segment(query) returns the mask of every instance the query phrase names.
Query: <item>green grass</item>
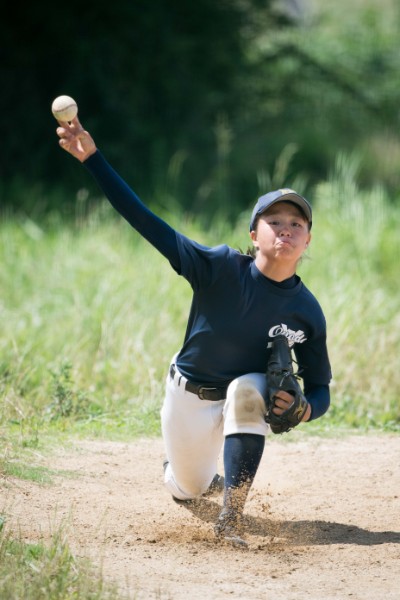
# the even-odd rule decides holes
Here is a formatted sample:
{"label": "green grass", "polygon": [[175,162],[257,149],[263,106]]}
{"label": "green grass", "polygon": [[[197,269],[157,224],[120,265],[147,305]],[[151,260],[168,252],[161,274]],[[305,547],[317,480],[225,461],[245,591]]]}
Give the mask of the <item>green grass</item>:
{"label": "green grass", "polygon": [[[22,443],[35,443],[45,431],[109,437],[148,435],[159,435],[159,411],[162,401],[165,375],[170,358],[182,343],[192,293],[186,282],[175,274],[165,259],[143,240],[102,201],[97,208],[73,222],[35,223],[24,217],[3,220],[0,229],[0,274],[2,335],[0,341],[0,391],[1,399],[0,428],[4,436],[15,433]],[[396,281],[400,252],[398,230],[400,211],[380,189],[360,191],[356,183],[356,159],[339,156],[333,177],[315,190],[313,239],[308,256],[298,269],[304,281],[320,300],[327,318],[329,347],[334,377],[332,384],[332,408],[320,423],[320,427],[340,425],[398,430],[400,422],[397,391],[400,387],[400,376],[397,366],[397,352],[400,345],[400,304]],[[248,243],[248,213],[240,216],[234,228],[218,218],[208,230],[187,217],[167,215],[167,220],[191,237],[208,244],[228,243],[244,249]]]}
{"label": "green grass", "polygon": [[88,562],[74,557],[62,530],[55,533],[49,544],[35,543],[27,543],[20,539],[11,538],[5,531],[4,523],[0,520],[2,524],[0,535],[0,598],[12,600],[74,600],[80,599],[91,600],[121,600],[123,596],[119,592],[114,584],[105,583],[100,573],[95,571]]}
{"label": "green grass", "polygon": [[15,477],[24,480],[32,481],[41,484],[49,484],[53,482],[55,475],[63,475],[64,477],[70,475],[66,472],[58,472],[48,468],[25,463],[20,461],[9,461],[4,465],[3,472],[6,477]]}
{"label": "green grass", "polygon": [[304,278],[316,292],[324,307],[328,324],[329,345],[333,366],[334,378],[332,386],[333,405],[328,417],[334,421],[354,427],[365,426],[399,430],[400,416],[398,393],[400,386],[400,375],[396,366],[398,349],[400,345],[400,299],[398,294],[397,277],[400,254],[400,240],[398,234],[400,219],[400,209],[387,197],[382,189],[360,191],[355,183],[355,160],[350,157],[339,157],[332,179],[319,187],[316,192],[318,208],[312,261],[304,265]]}

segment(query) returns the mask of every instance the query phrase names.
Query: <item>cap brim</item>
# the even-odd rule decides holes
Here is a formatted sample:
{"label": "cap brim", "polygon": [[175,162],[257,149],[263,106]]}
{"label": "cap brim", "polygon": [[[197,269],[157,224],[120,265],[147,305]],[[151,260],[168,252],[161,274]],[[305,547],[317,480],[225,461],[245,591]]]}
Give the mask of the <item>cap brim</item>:
{"label": "cap brim", "polygon": [[289,193],[283,195],[279,198],[271,202],[270,205],[256,214],[261,214],[277,203],[284,201],[289,201],[297,205],[302,211],[306,217],[310,224],[312,222],[312,214],[311,209],[309,205],[305,199],[296,194]]}

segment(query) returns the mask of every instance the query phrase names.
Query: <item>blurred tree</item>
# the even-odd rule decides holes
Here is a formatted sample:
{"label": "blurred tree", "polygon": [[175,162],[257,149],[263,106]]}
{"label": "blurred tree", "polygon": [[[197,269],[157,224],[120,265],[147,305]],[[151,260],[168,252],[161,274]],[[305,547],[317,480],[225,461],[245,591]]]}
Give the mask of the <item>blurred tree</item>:
{"label": "blurred tree", "polygon": [[298,148],[286,166],[286,185],[303,177],[310,187],[328,171],[338,150],[362,147],[366,153],[365,168],[360,171],[367,184],[375,174],[393,187],[399,181],[392,161],[384,160],[386,132],[391,130],[390,153],[400,152],[398,127],[400,91],[396,83],[400,62],[398,39],[400,8],[394,0],[365,0],[348,5],[346,0],[317,4],[302,0],[199,0],[195,4],[182,0],[121,0],[113,5],[103,0],[72,1],[55,13],[47,3],[28,4],[23,10],[12,4],[0,22],[0,73],[2,81],[0,134],[3,144],[0,173],[4,201],[27,205],[30,198],[17,198],[10,192],[13,181],[23,181],[46,202],[51,189],[61,185],[73,200],[79,188],[90,185],[86,174],[60,151],[53,131],[57,125],[50,113],[51,102],[58,94],[69,94],[78,101],[82,122],[93,134],[101,150],[144,198],[162,200],[172,196],[188,209],[210,213],[220,210],[227,216],[252,204],[262,183],[277,178],[271,174],[285,147]]}
{"label": "blurred tree", "polygon": [[1,69],[3,88],[0,104],[2,113],[9,116],[1,122],[1,138],[7,140],[7,151],[1,162],[1,178],[5,180],[22,173],[27,182],[41,180],[50,185],[61,181],[72,190],[84,179],[76,166],[68,168],[66,158],[61,156],[52,132],[56,125],[50,114],[50,104],[54,97],[64,93],[76,98],[83,123],[94,135],[99,145],[107,150],[107,156],[117,161],[120,169],[146,191],[157,189],[161,185],[170,160],[176,152],[184,152],[187,189],[195,190],[212,166],[217,153],[214,128],[221,112],[230,119],[242,106],[241,91],[246,84],[246,46],[257,28],[255,12],[268,11],[269,2],[258,0],[226,1],[199,0],[194,4],[179,0],[154,0],[150,4],[145,0],[120,0],[116,5],[104,0],[83,2],[71,1],[55,14],[46,3],[28,4],[21,12],[15,4],[7,18],[0,21],[0,30],[3,46]]}

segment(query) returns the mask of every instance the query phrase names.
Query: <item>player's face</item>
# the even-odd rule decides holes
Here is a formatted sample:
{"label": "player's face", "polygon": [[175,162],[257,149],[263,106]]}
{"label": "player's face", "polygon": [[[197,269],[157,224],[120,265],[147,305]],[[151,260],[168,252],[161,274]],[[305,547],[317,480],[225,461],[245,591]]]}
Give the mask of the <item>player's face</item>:
{"label": "player's face", "polygon": [[251,231],[251,237],[255,246],[263,256],[268,259],[296,263],[304,252],[310,241],[311,237],[308,226],[308,222],[301,211],[293,204],[289,202],[280,202],[275,204],[260,216],[255,231]]}

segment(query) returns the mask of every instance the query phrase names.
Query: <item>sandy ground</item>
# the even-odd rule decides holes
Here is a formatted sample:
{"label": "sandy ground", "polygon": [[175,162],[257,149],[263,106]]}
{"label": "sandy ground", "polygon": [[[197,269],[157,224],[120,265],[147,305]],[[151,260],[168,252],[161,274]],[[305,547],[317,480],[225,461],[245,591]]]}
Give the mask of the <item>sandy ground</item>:
{"label": "sandy ground", "polygon": [[240,549],[215,541],[212,528],[220,510],[222,498],[201,499],[189,507],[175,504],[162,485],[163,444],[161,440],[140,440],[134,443],[80,442],[52,457],[35,457],[34,462],[58,471],[51,484],[44,485],[12,479],[0,482],[0,490],[9,528],[19,532],[26,541],[44,541],[63,523],[70,546],[77,555],[87,557],[102,566],[104,576],[119,583],[121,591],[136,599],[219,599],[231,598],[277,600],[400,600],[400,435],[351,436],[338,439],[296,437],[293,431],[284,438],[268,438],[262,463],[246,506],[246,537],[249,549]]}

